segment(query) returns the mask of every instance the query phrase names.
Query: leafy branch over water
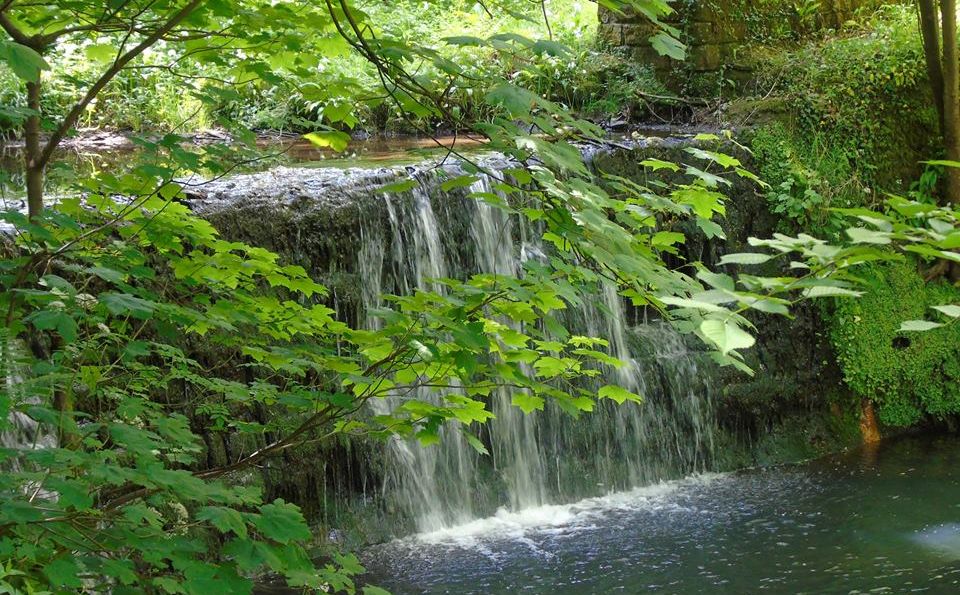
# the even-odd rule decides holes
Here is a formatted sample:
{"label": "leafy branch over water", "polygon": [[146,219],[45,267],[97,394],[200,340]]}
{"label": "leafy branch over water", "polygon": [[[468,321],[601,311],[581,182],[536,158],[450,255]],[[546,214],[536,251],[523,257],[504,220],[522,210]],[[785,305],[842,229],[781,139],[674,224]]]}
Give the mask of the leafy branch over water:
{"label": "leafy branch over water", "polygon": [[[351,3],[340,0],[319,7],[255,2],[67,3],[58,9],[13,1],[0,5],[7,33],[5,58],[29,88],[27,169],[33,172],[28,213],[3,213],[13,230],[2,245],[0,311],[4,312],[0,421],[22,438],[0,450],[0,555],[5,567],[0,586],[21,591],[250,592],[253,577],[269,570],[296,587],[356,591],[352,578],[363,571],[354,556],[336,555],[329,566],[312,561],[309,530],[298,508],[284,501],[265,502],[254,480],[255,468],[288,449],[349,434],[415,437],[427,445],[437,442],[444,424],[460,424],[475,450],[487,449],[474,431],[492,417],[484,398],[502,386],[514,389],[513,405],[528,413],[552,404],[574,417],[591,411],[600,399],[639,402],[644,397],[604,381],[606,371],[622,365],[601,338],[577,336],[563,326],[557,313],[580,305],[610,286],[637,308],[651,308],[714,349],[716,360],[745,368],[740,351],[753,345],[749,311],[787,315],[795,299],[857,295],[856,265],[890,256],[876,245],[903,243],[922,256],[950,257],[954,233],[933,223],[942,219],[956,228],[956,213],[911,210],[902,221],[883,213],[852,213],[873,227],[851,232],[852,246],[833,246],[808,236],[757,241],[755,245],[800,259],[768,276],[726,275],[691,263],[669,264],[687,238],[672,226],[686,220],[709,238],[723,238],[724,189],[736,178],[755,179],[715,136],[701,137],[684,164],[649,160],[647,182],[596,176],[584,165],[578,141],[600,143],[603,130],[493,71],[479,81],[437,51],[386,36]],[[106,40],[122,49],[76,103],[81,113],[118,71],[137,64],[133,50],[162,39],[197,60],[235,69],[235,83],[251,77],[268,86],[281,74],[311,77],[311,52],[340,51],[349,46],[376,66],[384,91],[402,113],[455,121],[490,139],[489,147],[512,157],[515,166],[496,175],[496,192],[473,197],[542,226],[548,258],[528,262],[521,274],[436,280],[432,289],[390,298],[375,330],[350,328],[326,303],[327,289],[268,250],[223,239],[209,223],[190,214],[179,178],[198,171],[220,173],[239,146],[184,147],[176,135],[142,141],[156,159],[81,180],[76,191],[50,209],[37,196],[51,151],[39,145],[41,122],[55,130],[46,146],[55,146],[76,122],[76,116],[52,123],[41,110],[43,56],[61,38],[97,48]],[[531,56],[565,51],[555,42],[510,35],[446,40],[447,45],[484,45],[515,57],[521,69]],[[463,123],[447,105],[453,86],[475,86],[492,117]],[[224,435],[242,454],[237,461],[213,461],[202,435]],[[337,150],[349,141],[344,131],[321,125],[309,138]],[[658,0],[634,0],[627,3],[657,22],[670,10]],[[726,255],[723,265],[775,265],[774,255]],[[364,404],[397,395],[402,404],[384,415],[369,414]],[[667,26],[656,34],[663,51],[676,54],[679,47]],[[193,91],[212,103],[233,91],[212,85]],[[448,184],[470,184],[483,166],[465,162],[466,177]],[[95,24],[76,28],[63,23],[79,13]],[[413,398],[416,389],[436,389],[437,401]],[[227,122],[239,143],[253,136]],[[932,233],[911,231],[919,218]],[[430,63],[432,77],[419,74]]]}

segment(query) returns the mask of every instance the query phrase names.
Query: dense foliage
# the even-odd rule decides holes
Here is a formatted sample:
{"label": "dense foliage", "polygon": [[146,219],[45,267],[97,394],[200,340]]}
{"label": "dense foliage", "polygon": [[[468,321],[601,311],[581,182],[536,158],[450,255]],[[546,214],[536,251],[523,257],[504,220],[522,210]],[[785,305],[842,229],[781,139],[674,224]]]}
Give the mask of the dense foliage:
{"label": "dense foliage", "polygon": [[[674,186],[644,187],[614,179],[615,196],[598,187],[568,137],[599,139],[602,131],[495,71],[481,77],[433,49],[390,36],[346,1],[314,8],[261,2],[205,3],[194,1],[107,6],[75,1],[57,7],[8,1],[0,11],[6,63],[25,84],[27,102],[5,114],[25,127],[29,213],[7,211],[2,277],[4,388],[1,401],[5,431],[24,434],[0,451],[5,472],[0,497],[4,588],[11,591],[76,590],[111,592],[250,592],[253,577],[267,570],[282,575],[290,586],[355,591],[351,577],[362,570],[353,557],[336,554],[329,565],[317,568],[309,548],[310,534],[297,507],[283,501],[263,502],[249,469],[291,447],[350,433],[415,436],[426,445],[436,442],[441,425],[459,424],[477,450],[485,448],[470,428],[491,418],[483,397],[503,384],[519,389],[513,403],[525,412],[543,408],[548,401],[572,415],[593,409],[597,400],[636,401],[642,397],[601,381],[603,367],[620,365],[598,338],[573,336],[550,314],[597,293],[601,283],[614,282],[625,297],[663,311],[675,304],[677,319],[714,346],[721,361],[739,362],[737,350],[752,345],[745,317],[719,303],[783,310],[782,300],[732,289],[726,276],[700,275],[723,290],[722,301],[701,302],[684,296],[706,291],[700,280],[668,267],[662,259],[683,236],[656,232],[660,217],[691,218],[710,236],[722,233],[711,218],[722,211],[724,176],[750,176],[735,159],[706,149],[692,149],[686,180]],[[531,262],[521,278],[491,276],[439,281],[433,289],[391,299],[376,330],[350,329],[322,302],[326,289],[263,249],[226,241],[183,206],[185,175],[198,171],[223,175],[245,154],[254,137],[226,119],[236,144],[191,147],[175,134],[137,141],[144,149],[142,162],[83,179],[51,209],[42,199],[45,170],[58,146],[113,83],[159,67],[143,52],[163,47],[171,74],[195,82],[193,99],[209,107],[243,99],[237,85],[283,85],[288,76],[308,80],[321,57],[353,51],[374,67],[387,100],[412,118],[459,118],[448,99],[455,88],[473,88],[492,116],[475,128],[518,164],[498,186],[512,201],[495,204],[541,222],[555,253],[548,263]],[[531,58],[568,55],[555,40],[532,40],[512,34],[446,39],[448,47],[498,52],[519,64],[534,64]],[[211,467],[198,434],[220,432],[243,445],[241,459]],[[438,390],[437,401],[409,399],[387,416],[362,414],[364,402],[416,388]],[[94,68],[50,82],[45,71],[63,48],[80,48]],[[342,151],[350,137],[326,124],[315,123],[310,141]],[[356,104],[324,106],[324,122],[349,126],[356,122]],[[666,4],[632,1],[653,20],[667,11]],[[64,85],[72,90],[65,111],[49,101]],[[316,100],[330,99],[340,86],[316,86]],[[446,184],[471,184],[470,174]],[[681,167],[652,161],[651,169]],[[230,72],[231,81],[208,74]]]}
{"label": "dense foliage", "polygon": [[[583,163],[582,143],[603,143],[604,131],[568,108],[611,116],[647,82],[642,66],[598,67],[599,86],[585,70],[593,51],[566,47],[585,26],[574,10],[563,36],[546,22],[522,29],[547,3],[402,2],[393,21],[392,4],[338,0],[311,5],[250,0],[37,3],[15,0],[0,5],[0,24],[7,33],[0,50],[16,88],[2,115],[11,128],[24,130],[29,212],[5,211],[0,278],[3,388],[0,392],[0,427],[11,439],[0,451],[0,588],[12,592],[250,592],[255,578],[270,571],[295,587],[355,592],[354,577],[363,570],[350,554],[312,550],[311,534],[297,506],[283,501],[263,502],[254,467],[287,449],[354,434],[415,438],[427,445],[438,442],[441,427],[461,432],[478,452],[486,451],[478,430],[493,415],[484,397],[503,386],[515,388],[513,404],[526,413],[552,406],[575,417],[592,411],[600,400],[639,402],[643,397],[608,382],[606,372],[621,365],[603,338],[576,336],[555,315],[613,287],[619,295],[704,341],[717,362],[748,371],[741,352],[755,344],[749,311],[785,315],[800,298],[860,296],[856,267],[905,251],[922,259],[955,259],[957,212],[914,201],[892,201],[884,211],[844,211],[860,221],[832,244],[805,234],[751,240],[762,252],[725,254],[718,264],[732,274],[708,270],[701,262],[677,262],[686,238],[674,222],[710,239],[723,239],[724,191],[736,177],[767,186],[726,151],[732,139],[700,134],[679,163],[647,159],[645,181],[599,176]],[[313,143],[339,152],[349,146],[349,130],[379,118],[404,120],[413,129],[430,130],[440,123],[479,134],[513,166],[491,174],[497,192],[473,196],[539,225],[550,254],[527,262],[521,274],[438,280],[408,296],[388,296],[371,329],[350,328],[328,304],[327,289],[265,249],[226,240],[184,205],[197,173],[220,177],[258,154],[249,124],[300,128]],[[168,128],[135,141],[144,152],[127,166],[80,179],[52,206],[44,201],[44,178],[61,141],[84,123]],[[654,46],[671,55],[683,53],[662,0],[632,0],[604,6],[628,5],[654,22]],[[196,147],[177,134],[190,119],[228,129],[232,142]],[[228,435],[244,455],[237,461],[211,464],[201,438],[212,433]],[[453,151],[465,174],[444,181],[444,188],[472,186],[483,165]],[[364,404],[393,395],[406,396],[394,411],[374,416]],[[903,332],[953,333],[950,324],[913,322]],[[435,25],[445,10],[459,21],[439,39]],[[769,275],[736,274],[745,266],[767,264]],[[946,318],[960,317],[950,304],[932,302]],[[386,189],[411,188],[416,180],[399,179]],[[152,105],[142,121],[135,101]],[[436,399],[410,397],[431,390]],[[507,29],[489,36],[487,26]]]}
{"label": "dense foliage", "polygon": [[870,270],[868,290],[862,298],[838,303],[831,329],[831,338],[837,350],[847,383],[858,396],[874,400],[878,404],[881,421],[892,426],[910,426],[927,415],[943,419],[960,412],[960,326],[954,325],[936,332],[906,333],[901,331],[901,322],[913,319],[937,318],[936,306],[960,303],[960,291],[942,281],[926,283],[912,262]]}
{"label": "dense foliage", "polygon": [[915,161],[936,157],[937,117],[927,89],[922,48],[917,34],[914,9],[894,4],[884,8],[863,25],[842,34],[808,42],[796,50],[760,55],[764,58],[759,85],[760,92],[774,94],[756,107],[786,110],[787,119],[758,127],[751,144],[759,159],[759,174],[774,187],[770,195],[773,208],[789,217],[801,229],[830,233],[839,230],[829,208],[865,206],[882,203],[882,190],[902,190],[915,180],[921,171]]}
{"label": "dense foliage", "polygon": [[[545,5],[547,21],[538,3],[508,3],[489,12],[475,1],[451,0],[436,3],[365,1],[354,4],[378,27],[379,34],[432,49],[463,68],[464,79],[447,94],[448,115],[410,114],[392,104],[382,91],[382,83],[373,64],[348,49],[336,36],[316,36],[310,41],[315,58],[304,63],[305,69],[291,69],[279,56],[267,61],[274,70],[267,80],[240,76],[231,63],[182,60],[176,46],[161,43],[145,52],[137,68],[118,74],[78,120],[78,127],[146,132],[166,128],[197,132],[222,125],[223,118],[257,130],[308,131],[324,125],[370,132],[423,132],[489,118],[494,112],[481,100],[490,73],[512,79],[525,88],[587,114],[599,117],[617,115],[637,99],[630,92],[635,89],[665,93],[646,66],[595,47],[596,5],[586,0],[552,0]],[[48,90],[43,99],[44,113],[63,116],[82,94],[82,82],[95,76],[111,57],[109,42],[94,39],[59,45],[49,56]],[[542,53],[519,58],[505,46],[449,45],[444,38],[475,36],[483,39],[492,32],[536,39],[550,36],[570,50],[562,54]],[[17,133],[20,129],[19,111],[26,105],[13,71],[0,63],[0,132]],[[220,93],[215,102],[198,98],[212,82],[233,81],[231,93]],[[425,63],[418,71],[423,80],[437,78],[436,65]]]}
{"label": "dense foliage", "polygon": [[[761,85],[771,87],[778,97],[769,103],[791,116],[759,127],[751,137],[760,175],[772,184],[768,197],[772,211],[782,215],[781,226],[785,232],[805,231],[836,240],[845,239],[847,223],[840,210],[864,206],[881,212],[887,209],[884,192],[906,192],[922,205],[935,202],[947,163],[924,164],[917,162],[939,154],[937,114],[929,89],[921,40],[917,32],[915,7],[894,5],[879,10],[874,17],[842,34],[811,41],[794,51],[774,53],[765,65]],[[928,257],[891,265],[875,265],[866,275],[867,289],[861,300],[841,300],[828,309],[827,323],[848,386],[858,398],[876,401],[883,424],[908,426],[930,416],[942,420],[955,413],[960,396],[954,375],[956,332],[945,329],[923,335],[899,330],[902,320],[935,316],[932,306],[955,303],[958,297],[946,279],[926,280],[934,263]]]}

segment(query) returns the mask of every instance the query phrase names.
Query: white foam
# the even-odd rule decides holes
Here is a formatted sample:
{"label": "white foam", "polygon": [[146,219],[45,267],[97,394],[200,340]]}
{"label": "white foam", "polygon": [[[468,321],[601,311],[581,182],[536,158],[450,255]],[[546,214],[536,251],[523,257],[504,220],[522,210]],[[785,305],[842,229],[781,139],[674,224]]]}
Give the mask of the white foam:
{"label": "white foam", "polygon": [[914,542],[950,560],[960,560],[960,523],[945,523],[915,532],[910,538]]}
{"label": "white foam", "polygon": [[483,549],[484,542],[500,540],[510,540],[528,544],[532,550],[539,550],[529,535],[536,534],[559,534],[591,529],[598,518],[615,511],[648,509],[681,508],[670,498],[682,490],[705,485],[730,475],[712,473],[697,475],[678,480],[664,482],[582,500],[574,503],[537,506],[513,511],[501,507],[493,516],[414,535],[400,541]]}

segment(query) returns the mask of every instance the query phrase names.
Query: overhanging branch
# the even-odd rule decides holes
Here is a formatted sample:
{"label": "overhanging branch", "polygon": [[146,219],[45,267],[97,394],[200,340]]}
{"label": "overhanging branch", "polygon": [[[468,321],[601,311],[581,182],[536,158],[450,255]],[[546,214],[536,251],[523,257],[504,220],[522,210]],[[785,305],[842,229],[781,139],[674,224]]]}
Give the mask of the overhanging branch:
{"label": "overhanging branch", "polygon": [[55,149],[74,125],[79,117],[90,103],[111,80],[131,61],[140,55],[173,29],[199,7],[203,0],[192,0],[183,7],[132,49],[118,57],[107,71],[90,87],[85,95],[71,110],[64,118],[60,125],[46,143],[38,161],[39,166],[45,166],[49,161]]}

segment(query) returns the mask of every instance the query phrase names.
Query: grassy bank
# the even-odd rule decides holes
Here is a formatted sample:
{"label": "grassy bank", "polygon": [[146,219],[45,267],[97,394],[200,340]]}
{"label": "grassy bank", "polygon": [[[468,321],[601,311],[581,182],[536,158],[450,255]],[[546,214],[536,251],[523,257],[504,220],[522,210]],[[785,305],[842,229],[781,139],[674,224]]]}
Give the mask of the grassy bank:
{"label": "grassy bank", "polygon": [[[766,196],[770,209],[780,217],[780,229],[786,233],[802,232],[829,239],[841,239],[847,224],[836,209],[863,207],[881,210],[889,192],[930,202],[942,170],[922,162],[941,157],[936,113],[929,92],[915,9],[912,5],[888,5],[861,23],[787,50],[759,46],[752,48],[752,59],[758,66],[754,95],[732,105],[731,120],[747,115],[755,127],[749,134],[760,176],[772,185]],[[948,423],[960,412],[960,374],[957,370],[956,331],[942,330],[929,334],[901,333],[900,322],[923,317],[932,305],[960,302],[960,293],[944,281],[925,281],[927,265],[909,259],[893,264],[877,265],[864,272],[866,294],[861,299],[839,300],[824,307],[827,328],[853,402],[868,398],[877,404],[881,422],[892,428],[929,422]]]}

